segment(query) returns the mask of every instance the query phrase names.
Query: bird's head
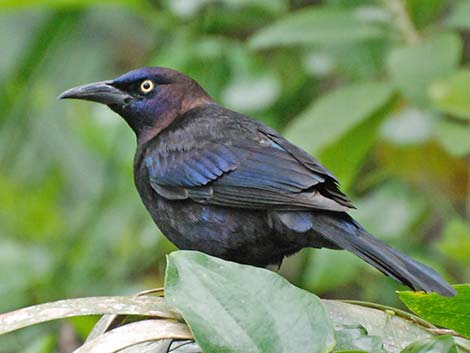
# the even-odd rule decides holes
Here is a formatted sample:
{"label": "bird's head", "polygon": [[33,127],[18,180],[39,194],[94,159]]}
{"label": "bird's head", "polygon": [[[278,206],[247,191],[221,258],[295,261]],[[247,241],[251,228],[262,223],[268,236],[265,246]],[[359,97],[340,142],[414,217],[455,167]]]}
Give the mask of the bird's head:
{"label": "bird's head", "polygon": [[148,67],[131,71],[113,80],[97,82],[76,87],[68,90],[59,95],[59,99],[73,98],[92,101],[104,104],[124,118],[137,135],[139,142],[144,142],[155,136],[170,124],[179,116],[196,107],[212,102],[212,100],[202,88],[192,79],[174,70],[160,67]]}

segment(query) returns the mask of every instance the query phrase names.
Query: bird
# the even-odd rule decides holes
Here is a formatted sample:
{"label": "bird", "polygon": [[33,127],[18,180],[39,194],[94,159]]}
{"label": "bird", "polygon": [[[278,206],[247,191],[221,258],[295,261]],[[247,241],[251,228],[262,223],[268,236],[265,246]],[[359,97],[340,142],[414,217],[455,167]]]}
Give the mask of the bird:
{"label": "bird", "polygon": [[416,291],[434,292],[444,296],[455,296],[456,290],[434,270],[389,246],[365,230],[348,212],[354,207],[348,197],[341,191],[337,178],[315,158],[283,137],[279,132],[261,122],[217,104],[195,80],[173,69],[161,67],[145,67],[131,71],[111,80],[101,81],[72,88],[59,95],[57,99],[79,99],[104,104],[124,119],[136,135],[137,147],[134,159],[134,181],[139,195],[158,228],[178,249],[199,251],[229,261],[260,267],[279,266],[285,258],[307,247],[314,248],[344,249],[354,254],[386,275]]}

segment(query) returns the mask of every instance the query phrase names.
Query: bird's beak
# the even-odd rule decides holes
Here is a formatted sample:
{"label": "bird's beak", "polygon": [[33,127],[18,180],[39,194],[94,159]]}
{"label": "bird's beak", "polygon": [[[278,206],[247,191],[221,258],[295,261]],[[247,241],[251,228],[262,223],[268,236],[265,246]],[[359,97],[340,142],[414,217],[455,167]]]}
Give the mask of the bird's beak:
{"label": "bird's beak", "polygon": [[86,100],[100,103],[108,105],[118,105],[127,104],[132,98],[132,96],[120,90],[112,85],[113,81],[101,81],[94,83],[88,84],[72,88],[60,94],[56,99],[68,99],[70,98]]}

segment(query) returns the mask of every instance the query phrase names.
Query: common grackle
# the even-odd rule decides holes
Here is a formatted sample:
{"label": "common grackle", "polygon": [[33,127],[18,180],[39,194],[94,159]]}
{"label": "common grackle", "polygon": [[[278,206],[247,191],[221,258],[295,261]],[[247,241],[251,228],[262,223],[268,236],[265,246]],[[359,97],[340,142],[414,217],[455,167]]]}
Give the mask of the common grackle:
{"label": "common grackle", "polygon": [[158,227],[178,248],[196,250],[231,261],[263,267],[281,263],[284,257],[294,254],[304,247],[342,249],[350,251],[385,274],[414,289],[450,296],[456,291],[432,269],[402,254],[371,235],[346,212],[353,206],[347,196],[340,191],[335,176],[310,155],[285,139],[276,131],[260,122],[216,104],[194,80],[174,70],[158,67],[136,69],[111,81],[103,81],[73,88],[62,93],[58,98],[75,98],[102,103],[123,117],[137,135],[137,149],[134,162],[134,180],[141,198]]}

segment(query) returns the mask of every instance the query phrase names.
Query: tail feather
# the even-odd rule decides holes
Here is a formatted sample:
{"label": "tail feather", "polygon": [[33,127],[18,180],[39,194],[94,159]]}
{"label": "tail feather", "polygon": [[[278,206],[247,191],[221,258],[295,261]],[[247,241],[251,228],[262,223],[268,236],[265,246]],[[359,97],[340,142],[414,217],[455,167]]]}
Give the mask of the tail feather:
{"label": "tail feather", "polygon": [[444,296],[454,296],[456,293],[455,289],[449,284],[433,269],[423,264],[416,261],[392,248],[373,236],[363,229],[360,225],[347,215],[344,219],[325,214],[313,215],[312,225],[315,232],[337,246],[353,253],[388,276],[389,276],[415,290],[422,290],[429,293],[434,292],[438,293]]}

